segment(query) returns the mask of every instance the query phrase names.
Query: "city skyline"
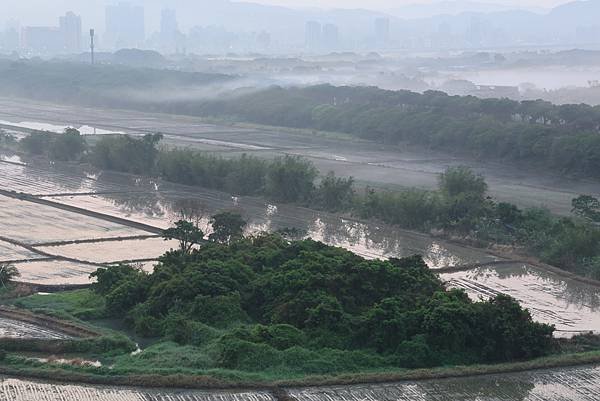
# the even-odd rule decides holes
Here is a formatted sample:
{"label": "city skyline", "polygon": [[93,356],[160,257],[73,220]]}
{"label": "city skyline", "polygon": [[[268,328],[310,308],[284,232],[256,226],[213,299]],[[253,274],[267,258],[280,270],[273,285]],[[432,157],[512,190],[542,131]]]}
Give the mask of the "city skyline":
{"label": "city skyline", "polygon": [[[596,43],[600,26],[594,17],[599,11],[597,2],[579,1],[541,13],[492,9],[475,13],[448,13],[423,18],[403,19],[396,15],[369,10],[294,9],[223,0],[191,2],[187,0],[104,1],[96,0],[86,5],[88,14],[83,13],[82,5],[62,10],[60,15],[47,24],[37,24],[13,21],[0,30],[0,52],[23,50],[28,55],[72,54],[87,49],[89,28],[95,29],[98,51],[111,51],[126,48],[155,50],[165,54],[184,52],[217,53],[267,51],[277,53],[344,51],[370,51],[399,49],[474,49],[530,43],[545,44]],[[478,8],[482,4],[464,0],[463,6]],[[73,0],[59,0],[59,4],[70,5]],[[90,7],[94,7],[93,18],[89,18]],[[460,2],[444,3],[453,6]]]}
{"label": "city skyline", "polygon": [[[88,21],[88,25],[94,25],[99,26],[103,25],[103,11],[106,5],[117,4],[120,0],[90,0],[83,2],[76,0],[54,0],[50,2],[43,0],[22,0],[18,2],[11,2],[0,6],[0,10],[5,20],[0,20],[0,24],[4,24],[6,20],[17,19],[24,25],[35,26],[41,26],[48,25],[61,15],[64,11],[71,10]],[[299,7],[334,8],[360,8],[388,12],[403,6],[451,3],[447,1],[415,0],[375,0],[367,2],[362,0],[253,0],[251,1],[236,1],[236,3],[250,3],[281,6],[295,8]],[[511,7],[517,9],[532,7],[548,9],[569,2],[568,0],[532,0],[510,1],[490,0],[472,1],[466,0],[465,3],[476,3],[501,5],[507,8]],[[177,8],[176,5],[186,4],[186,0],[173,1],[161,0],[129,0],[130,3],[156,9],[169,8]],[[152,29],[158,29],[160,25],[160,15],[152,15],[148,14],[148,26]]]}

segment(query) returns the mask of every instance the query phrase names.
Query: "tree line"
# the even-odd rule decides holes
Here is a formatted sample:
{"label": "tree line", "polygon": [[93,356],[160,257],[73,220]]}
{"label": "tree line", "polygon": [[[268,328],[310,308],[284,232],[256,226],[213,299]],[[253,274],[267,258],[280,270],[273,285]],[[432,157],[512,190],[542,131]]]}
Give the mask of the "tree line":
{"label": "tree line", "polygon": [[452,167],[440,175],[439,189],[431,191],[412,189],[403,191],[357,190],[352,178],[336,177],[332,172],[320,177],[315,166],[308,160],[295,156],[284,156],[268,160],[246,155],[230,158],[199,151],[178,149],[159,149],[161,134],[151,134],[138,138],[123,135],[103,136],[89,149],[76,130],[69,130],[62,135],[36,133],[20,141],[21,148],[35,154],[43,153],[51,158],[87,161],[97,168],[139,174],[154,175],[171,182],[219,190],[241,196],[263,196],[277,202],[298,204],[320,210],[347,213],[366,219],[373,219],[405,228],[428,232],[441,229],[446,235],[456,235],[482,245],[493,243],[511,245],[523,249],[550,264],[578,274],[600,279],[600,227],[592,223],[600,221],[600,201],[586,194],[573,200],[574,217],[556,217],[544,208],[520,209],[513,204],[495,201],[487,195],[487,185],[484,178],[465,167]]}
{"label": "tree line", "polygon": [[224,75],[105,66],[92,69],[74,63],[23,61],[0,61],[0,91],[5,95],[28,97],[83,104],[115,107],[198,116],[216,116],[270,125],[342,132],[362,138],[393,145],[414,144],[425,148],[457,153],[473,157],[531,163],[566,173],[580,174],[598,178],[600,169],[600,107],[583,104],[556,105],[542,100],[515,101],[507,99],[482,99],[472,96],[450,96],[440,91],[427,91],[422,94],[405,90],[393,91],[370,87],[339,87],[324,85],[299,88],[272,87],[253,91],[239,91],[217,99],[171,99],[167,102],[156,96],[128,96],[139,91],[160,91],[164,88],[177,88],[226,82],[232,78]]}
{"label": "tree line", "polygon": [[202,116],[229,116],[239,120],[271,125],[348,133],[358,137],[392,145],[414,144],[426,148],[466,155],[477,158],[491,158],[536,164],[563,172],[600,177],[600,106],[578,105],[555,105],[541,100],[520,102],[507,99],[482,99],[471,96],[450,96],[442,92],[428,91],[422,94],[406,91],[391,91],[367,87],[339,87],[322,85],[306,88],[285,88],[275,87],[223,100],[202,101],[169,105],[169,111]]}

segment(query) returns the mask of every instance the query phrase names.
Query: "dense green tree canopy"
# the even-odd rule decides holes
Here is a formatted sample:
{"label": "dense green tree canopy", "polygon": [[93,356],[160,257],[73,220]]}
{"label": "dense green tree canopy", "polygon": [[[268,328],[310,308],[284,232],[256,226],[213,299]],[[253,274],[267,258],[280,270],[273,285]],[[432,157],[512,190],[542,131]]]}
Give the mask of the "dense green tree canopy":
{"label": "dense green tree canopy", "polygon": [[179,251],[166,254],[152,274],[146,275],[133,268],[123,266],[101,269],[94,275],[98,280],[95,289],[106,298],[107,307],[115,317],[125,318],[140,334],[169,338],[184,344],[205,343],[208,327],[221,330],[223,334],[211,337],[222,367],[243,369],[248,358],[268,359],[279,352],[290,353],[334,350],[348,356],[356,352],[381,358],[396,366],[431,366],[446,363],[463,363],[517,360],[542,355],[549,350],[553,328],[532,321],[531,316],[509,297],[501,296],[485,302],[473,302],[460,290],[446,290],[435,273],[428,268],[419,256],[404,259],[366,260],[350,252],[310,240],[289,242],[278,236],[264,234],[229,243],[206,243],[183,259],[178,256]]}

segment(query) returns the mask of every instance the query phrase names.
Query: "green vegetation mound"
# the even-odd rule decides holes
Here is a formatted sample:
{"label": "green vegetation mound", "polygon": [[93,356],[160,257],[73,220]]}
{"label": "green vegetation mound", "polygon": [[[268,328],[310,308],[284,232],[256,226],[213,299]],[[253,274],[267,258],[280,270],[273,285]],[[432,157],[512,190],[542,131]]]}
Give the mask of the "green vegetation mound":
{"label": "green vegetation mound", "polygon": [[254,372],[286,372],[290,374],[324,374],[364,371],[400,367],[425,367],[449,364],[513,361],[536,357],[548,353],[552,346],[552,327],[532,321],[530,314],[509,297],[501,296],[486,302],[473,302],[461,290],[446,290],[438,278],[418,256],[386,261],[365,259],[347,251],[310,240],[288,242],[278,235],[265,235],[233,241],[229,244],[209,243],[188,253],[180,251],[167,253],[151,275],[127,266],[117,266],[97,270],[94,291],[105,299],[107,314],[125,321],[140,335],[160,338],[159,343],[136,357],[127,356],[127,365],[134,365],[147,358],[159,358],[164,350],[185,351],[181,367],[188,365],[202,369],[223,369]]}

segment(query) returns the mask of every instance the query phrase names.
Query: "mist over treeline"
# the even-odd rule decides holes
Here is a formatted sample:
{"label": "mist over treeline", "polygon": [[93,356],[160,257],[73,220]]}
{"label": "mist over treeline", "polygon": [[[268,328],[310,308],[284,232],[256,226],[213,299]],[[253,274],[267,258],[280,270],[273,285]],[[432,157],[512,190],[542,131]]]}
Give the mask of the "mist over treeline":
{"label": "mist over treeline", "polygon": [[150,69],[136,69],[120,66],[104,66],[92,68],[79,64],[6,62],[0,64],[0,95],[66,102],[81,105],[122,108],[251,122],[268,125],[348,133],[357,137],[391,145],[410,144],[488,159],[508,160],[539,165],[559,171],[597,177],[600,170],[600,107],[581,104],[557,105],[544,101],[517,101],[506,99],[483,99],[472,96],[451,96],[439,91],[412,92],[404,90],[391,91],[370,87],[320,85],[305,87],[283,87],[279,86],[249,87],[239,77],[220,74],[191,73]]}

